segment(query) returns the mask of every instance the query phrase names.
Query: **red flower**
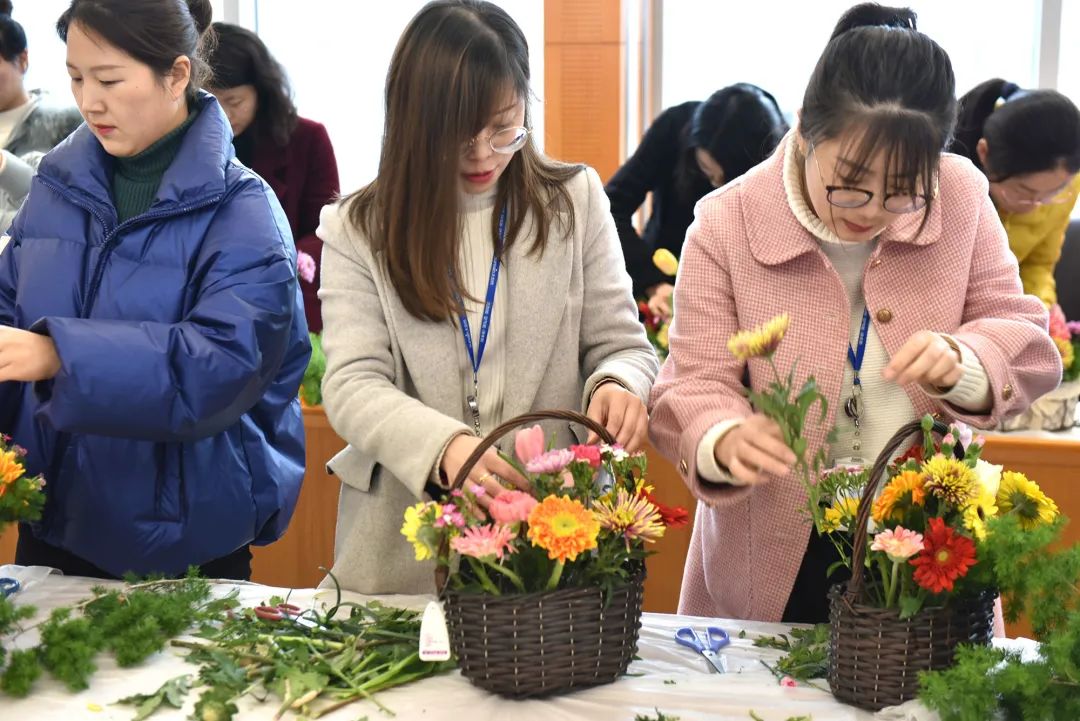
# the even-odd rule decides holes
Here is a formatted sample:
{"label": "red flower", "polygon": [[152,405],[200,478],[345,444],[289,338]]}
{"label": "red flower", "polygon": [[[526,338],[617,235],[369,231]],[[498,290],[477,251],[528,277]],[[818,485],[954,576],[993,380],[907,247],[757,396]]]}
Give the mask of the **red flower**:
{"label": "red flower", "polygon": [[647,500],[655,506],[661,517],[661,520],[665,527],[670,528],[677,528],[688,524],[689,520],[689,515],[686,509],[679,507],[666,506],[660,503],[652,494],[647,491],[643,491],[642,494]]}
{"label": "red flower", "polygon": [[588,462],[592,468],[598,468],[601,463],[601,454],[599,446],[589,445],[574,445],[569,449],[574,453],[575,460]]}
{"label": "red flower", "polygon": [[953,590],[955,580],[964,576],[972,565],[976,564],[974,543],[966,537],[954,533],[953,528],[946,525],[942,518],[930,518],[929,527],[924,535],[924,551],[908,562],[915,567],[914,579],[922,587],[934,593]]}
{"label": "red flower", "polygon": [[924,449],[922,443],[915,443],[906,451],[892,462],[895,467],[899,467],[909,460],[913,460],[921,465],[924,461]]}

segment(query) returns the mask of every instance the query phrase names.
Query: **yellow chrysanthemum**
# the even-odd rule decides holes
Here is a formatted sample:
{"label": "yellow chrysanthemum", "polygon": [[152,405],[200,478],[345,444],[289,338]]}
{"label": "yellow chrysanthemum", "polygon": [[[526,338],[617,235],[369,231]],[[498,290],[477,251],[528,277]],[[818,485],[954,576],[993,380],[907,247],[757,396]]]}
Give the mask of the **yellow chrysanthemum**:
{"label": "yellow chrysanthemum", "polygon": [[534,545],[547,551],[550,559],[562,562],[575,560],[580,553],[596,548],[600,524],[596,517],[578,501],[574,499],[552,495],[547,497],[533,508],[528,519],[528,538]]}
{"label": "yellow chrysanthemum", "polygon": [[822,530],[830,533],[840,530],[849,530],[858,513],[859,499],[853,497],[845,496],[839,498],[828,508],[824,512],[824,518],[822,524]]}
{"label": "yellow chrysanthemum", "polygon": [[773,354],[786,333],[789,325],[789,318],[787,314],[782,314],[751,330],[739,331],[730,338],[727,345],[730,352],[739,360],[744,362],[754,357],[767,357]]}
{"label": "yellow chrysanthemum", "polygon": [[671,251],[665,248],[660,248],[654,252],[652,259],[655,266],[663,273],[669,276],[673,276],[677,275],[678,265],[678,260]]}
{"label": "yellow chrysanthemum", "polygon": [[903,516],[904,512],[914,506],[923,506],[925,499],[925,479],[921,473],[908,470],[897,474],[885,487],[873,505],[871,511],[874,522],[883,523],[888,520],[900,520]]}
{"label": "yellow chrysanthemum", "polygon": [[1007,471],[1002,474],[1002,478],[996,499],[999,515],[1015,514],[1019,516],[1023,528],[1030,530],[1042,523],[1052,523],[1058,514],[1058,508],[1055,502],[1044,494],[1036,483],[1028,479],[1022,473]]}
{"label": "yellow chrysanthemum", "polygon": [[980,489],[975,499],[963,512],[963,519],[964,527],[973,533],[975,538],[980,541],[984,540],[986,536],[986,521],[997,514],[996,497],[988,491]]}
{"label": "yellow chrysanthemum", "polygon": [[1058,349],[1062,359],[1063,369],[1068,370],[1072,367],[1075,361],[1075,351],[1071,340],[1056,338],[1052,338]]}
{"label": "yellow chrysanthemum", "polygon": [[625,538],[628,546],[630,541],[640,539],[646,542],[654,542],[663,536],[665,527],[658,509],[643,495],[630,495],[625,489],[620,487],[614,499],[598,501],[594,508],[594,514],[601,527]]}
{"label": "yellow chrysanthemum", "polygon": [[434,515],[436,519],[442,515],[442,507],[435,503],[421,502],[407,508],[404,515],[404,521],[400,531],[414,547],[416,561],[422,561],[434,557],[433,548],[421,537],[426,529],[431,530],[428,521],[425,517],[430,506],[434,506],[435,511]]}
{"label": "yellow chrysanthemum", "polygon": [[6,485],[11,483],[25,475],[25,468],[19,461],[13,449],[6,451],[0,451],[0,485]]}
{"label": "yellow chrysanthemum", "polygon": [[926,491],[959,509],[966,507],[974,498],[976,494],[977,477],[972,469],[963,462],[952,457],[948,457],[938,454],[926,462],[923,467]]}

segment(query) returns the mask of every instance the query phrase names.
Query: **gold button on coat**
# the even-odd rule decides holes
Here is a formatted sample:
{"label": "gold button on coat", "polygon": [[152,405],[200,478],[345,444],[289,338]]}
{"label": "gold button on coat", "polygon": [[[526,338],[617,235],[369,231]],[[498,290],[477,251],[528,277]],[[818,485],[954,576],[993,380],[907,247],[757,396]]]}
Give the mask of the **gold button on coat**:
{"label": "gold button on coat", "polygon": [[876,316],[877,320],[882,323],[888,323],[892,320],[893,316],[892,311],[886,308],[884,308],[877,311]]}

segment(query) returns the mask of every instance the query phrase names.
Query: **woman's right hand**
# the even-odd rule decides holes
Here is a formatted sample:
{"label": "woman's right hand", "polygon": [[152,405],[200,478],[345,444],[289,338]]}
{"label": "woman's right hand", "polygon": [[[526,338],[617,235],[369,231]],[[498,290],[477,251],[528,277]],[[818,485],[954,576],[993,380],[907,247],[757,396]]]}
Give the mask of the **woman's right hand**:
{"label": "woman's right hand", "polygon": [[674,286],[668,283],[661,283],[649,289],[649,297],[647,303],[649,309],[651,313],[665,321],[671,320],[672,314],[672,297],[674,290]]}
{"label": "woman's right hand", "polygon": [[[499,456],[495,448],[489,448],[470,471],[463,485],[463,489],[476,495],[477,501],[482,508],[486,509],[490,503],[490,499],[507,490],[499,479],[513,484],[517,489],[527,492],[531,492],[530,484],[515,468]],[[450,484],[454,481],[465,462],[482,440],[471,434],[460,434],[451,440],[443,456],[440,468]],[[476,489],[483,489],[479,494]]]}
{"label": "woman's right hand", "polygon": [[795,453],[784,443],[782,431],[775,421],[760,413],[754,413],[723,435],[714,448],[714,455],[719,464],[727,469],[734,479],[744,485],[754,485],[763,482],[767,473],[778,476],[787,475],[796,461]]}

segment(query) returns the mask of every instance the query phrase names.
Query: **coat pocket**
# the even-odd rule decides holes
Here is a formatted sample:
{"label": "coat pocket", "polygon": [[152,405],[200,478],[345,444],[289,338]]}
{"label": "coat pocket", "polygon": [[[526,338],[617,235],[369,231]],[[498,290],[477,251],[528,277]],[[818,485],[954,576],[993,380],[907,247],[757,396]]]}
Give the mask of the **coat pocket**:
{"label": "coat pocket", "polygon": [[368,492],[376,465],[375,461],[364,456],[352,446],[348,445],[328,462],[326,466],[328,474],[338,477],[342,483],[363,492]]}

